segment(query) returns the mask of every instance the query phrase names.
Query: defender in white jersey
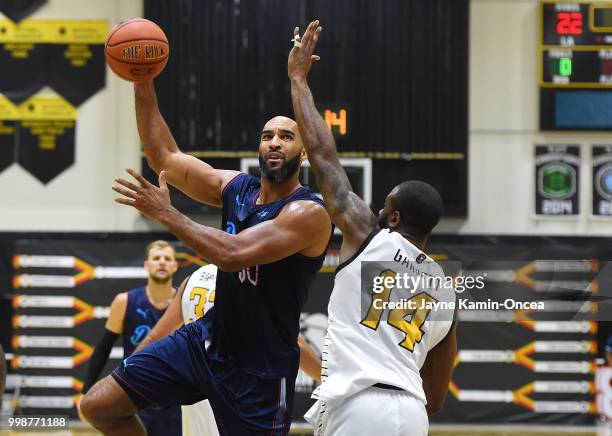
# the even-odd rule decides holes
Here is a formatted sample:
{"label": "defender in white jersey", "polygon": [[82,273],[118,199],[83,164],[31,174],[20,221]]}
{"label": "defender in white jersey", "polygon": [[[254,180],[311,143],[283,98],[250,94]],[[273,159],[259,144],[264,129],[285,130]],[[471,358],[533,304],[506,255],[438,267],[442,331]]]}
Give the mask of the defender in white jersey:
{"label": "defender in white jersey", "polygon": [[316,107],[306,80],[313,61],[319,58],[313,54],[322,28],[314,20],[300,39],[298,27],[294,31],[294,47],[289,55],[288,68],[294,110],[302,139],[319,188],[334,224],[342,230],[343,240],[340,252],[341,264],[336,272],[335,283],[328,307],[329,325],[323,352],[322,384],[312,396],[318,400],[305,417],[315,426],[315,434],[339,436],[348,435],[428,435],[428,414],[434,413],[441,407],[447,392],[457,347],[454,317],[455,294],[441,268],[422,251],[442,212],[442,201],[435,189],[426,183],[415,181],[404,182],[394,188],[386,198],[384,208],[376,218],[370,209],[352,190],[348,179],[339,161],[333,136]]}
{"label": "defender in white jersey", "polygon": [[[139,344],[134,353],[139,351],[146,346],[170,334],[183,325],[193,322],[200,318],[213,307],[215,298],[217,269],[216,265],[211,264],[201,267],[183,281],[169,307],[144,340]],[[191,405],[181,407],[183,436],[219,436],[212,409],[207,399]],[[300,367],[302,371],[315,380],[320,382],[321,364],[320,358],[312,348],[302,337],[298,337],[298,345],[300,349]]]}

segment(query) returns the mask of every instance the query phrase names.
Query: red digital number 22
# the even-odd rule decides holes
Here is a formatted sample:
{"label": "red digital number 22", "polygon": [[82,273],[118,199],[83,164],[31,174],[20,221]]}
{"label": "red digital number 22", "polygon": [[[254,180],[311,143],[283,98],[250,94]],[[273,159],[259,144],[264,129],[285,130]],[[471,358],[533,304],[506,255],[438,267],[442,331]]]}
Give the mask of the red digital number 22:
{"label": "red digital number 22", "polygon": [[556,28],[557,33],[561,35],[578,35],[582,34],[583,30],[582,28],[583,24],[582,13],[579,12],[573,13],[562,12],[557,14],[557,18],[558,20]]}

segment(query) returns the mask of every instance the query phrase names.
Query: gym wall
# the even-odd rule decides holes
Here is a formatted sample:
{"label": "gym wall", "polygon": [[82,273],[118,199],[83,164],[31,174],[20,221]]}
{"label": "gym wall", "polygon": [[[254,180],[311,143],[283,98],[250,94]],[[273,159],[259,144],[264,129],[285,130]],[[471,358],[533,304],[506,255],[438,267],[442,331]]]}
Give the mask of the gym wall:
{"label": "gym wall", "polygon": [[[444,220],[437,230],[441,233],[532,235],[609,235],[612,231],[612,220],[593,220],[589,218],[591,194],[590,144],[610,144],[610,133],[574,132],[539,132],[538,67],[538,0],[472,0],[470,16],[470,114],[468,180],[469,213],[467,220]],[[582,166],[580,185],[581,214],[578,218],[534,219],[534,144],[581,144]]]}
{"label": "gym wall", "polygon": [[[78,107],[78,115],[76,125],[76,140],[75,161],[73,165],[45,185],[15,163],[0,173],[0,196],[2,203],[0,210],[0,230],[5,231],[136,231],[146,228],[136,212],[115,206],[111,189],[113,179],[122,174],[126,167],[140,168],[140,150],[134,116],[133,94],[130,84],[120,80],[107,70],[106,86]],[[108,20],[109,29],[118,21],[142,14],[142,2],[113,0],[50,0],[28,18],[35,19],[59,19],[78,20],[95,19]],[[57,95],[47,86],[38,94],[47,95]]]}

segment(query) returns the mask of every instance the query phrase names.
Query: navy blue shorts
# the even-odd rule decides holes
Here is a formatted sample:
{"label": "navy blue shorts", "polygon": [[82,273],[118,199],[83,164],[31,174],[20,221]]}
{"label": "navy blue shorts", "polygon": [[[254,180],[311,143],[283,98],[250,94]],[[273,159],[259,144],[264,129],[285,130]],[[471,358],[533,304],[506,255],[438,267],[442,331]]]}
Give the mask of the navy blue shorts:
{"label": "navy blue shorts", "polygon": [[204,345],[210,333],[203,318],[187,325],[165,338],[126,358],[111,374],[140,410],[153,404],[157,406],[189,405],[207,398],[210,402],[220,435],[236,436],[257,434],[284,435],[289,431],[291,410],[294,393],[295,377],[276,379],[266,379],[244,372],[232,360],[223,362],[209,358]]}
{"label": "navy blue shorts", "polygon": [[180,406],[160,407],[152,406],[144,409],[140,410],[138,414],[146,429],[148,436],[182,436],[182,419]]}

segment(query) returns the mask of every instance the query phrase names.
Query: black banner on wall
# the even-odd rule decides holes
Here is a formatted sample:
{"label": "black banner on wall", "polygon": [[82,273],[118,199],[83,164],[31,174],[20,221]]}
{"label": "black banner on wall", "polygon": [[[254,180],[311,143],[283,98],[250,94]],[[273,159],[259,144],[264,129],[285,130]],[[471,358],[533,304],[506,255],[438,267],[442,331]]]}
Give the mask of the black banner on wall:
{"label": "black banner on wall", "polygon": [[612,216],[612,145],[594,145],[592,149],[592,175],[593,179],[592,196],[592,214],[595,216]]}
{"label": "black banner on wall", "polygon": [[543,216],[574,216],[579,215],[579,194],[580,162],[580,150],[578,145],[536,145],[535,150],[535,214]]}
{"label": "black banner on wall", "polygon": [[18,136],[16,134],[17,130],[17,126],[16,122],[19,118],[19,110],[7,99],[0,96],[0,173],[13,164],[16,160],[18,146],[17,141]]}
{"label": "black banner on wall", "polygon": [[21,103],[47,84],[72,104],[78,106],[105,86],[105,63],[103,53],[103,46],[108,30],[108,22],[104,20],[25,20],[17,25],[9,20],[0,20],[0,61],[3,65],[0,84],[0,92],[16,103]]}
{"label": "black banner on wall", "polygon": [[8,17],[14,22],[18,22],[32,14],[48,1],[46,0],[3,0],[0,4],[0,12]]}
{"label": "black banner on wall", "polygon": [[76,109],[61,97],[33,97],[19,106],[18,163],[26,170],[45,185],[74,163],[75,155],[75,129],[77,114]]}

